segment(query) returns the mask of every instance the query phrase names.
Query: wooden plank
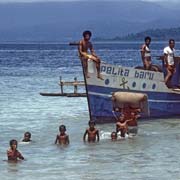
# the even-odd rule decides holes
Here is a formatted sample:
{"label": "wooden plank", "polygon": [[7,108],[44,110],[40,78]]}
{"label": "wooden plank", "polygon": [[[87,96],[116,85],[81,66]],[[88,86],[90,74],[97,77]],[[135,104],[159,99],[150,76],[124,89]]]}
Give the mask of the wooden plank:
{"label": "wooden plank", "polygon": [[59,96],[72,97],[85,97],[88,95],[85,93],[62,93],[64,94],[60,93],[55,93],[41,92],[40,95],[45,96]]}
{"label": "wooden plank", "polygon": [[74,86],[84,86],[85,85],[84,81],[80,81],[74,82],[75,81],[71,82],[68,82],[62,81],[58,84],[61,86],[61,85]]}

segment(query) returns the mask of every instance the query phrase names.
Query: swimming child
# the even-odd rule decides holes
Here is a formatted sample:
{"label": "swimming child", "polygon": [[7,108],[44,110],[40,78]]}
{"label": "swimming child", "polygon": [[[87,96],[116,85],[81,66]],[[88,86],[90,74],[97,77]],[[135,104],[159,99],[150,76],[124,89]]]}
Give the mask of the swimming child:
{"label": "swimming child", "polygon": [[23,142],[31,142],[32,141],[31,138],[31,133],[30,132],[26,132],[24,133],[24,137],[22,141]]}
{"label": "swimming child", "polygon": [[117,134],[114,130],[111,134],[111,139],[112,141],[116,141],[117,139]]}
{"label": "swimming child", "polygon": [[59,130],[60,134],[58,135],[57,136],[55,142],[55,144],[59,143],[61,145],[68,145],[70,143],[69,140],[69,136],[65,133],[66,131],[66,126],[65,125],[61,125],[60,127],[59,125]]}
{"label": "swimming child", "polygon": [[95,122],[93,121],[89,121],[88,125],[89,123],[89,128],[87,129],[86,130],[83,137],[84,142],[86,141],[86,137],[88,134],[88,142],[95,142],[95,141],[99,142],[100,137],[99,139],[99,130],[95,128]]}
{"label": "swimming child", "polygon": [[15,140],[13,139],[9,142],[10,146],[10,147],[7,151],[8,162],[9,161],[18,161],[20,158],[20,160],[24,160],[24,158],[21,153],[17,150],[18,142]]}

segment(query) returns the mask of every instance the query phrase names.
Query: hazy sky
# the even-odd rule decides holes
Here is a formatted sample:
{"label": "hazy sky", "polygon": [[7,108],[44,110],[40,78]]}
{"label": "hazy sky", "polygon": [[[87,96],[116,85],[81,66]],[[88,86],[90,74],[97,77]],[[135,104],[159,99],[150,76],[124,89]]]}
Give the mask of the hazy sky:
{"label": "hazy sky", "polygon": [[[64,2],[79,1],[90,1],[88,0],[0,0],[0,3],[16,2]],[[146,1],[157,2],[170,1],[168,0],[138,0],[141,1]],[[169,0],[172,2],[179,2],[179,0]],[[97,0],[99,1],[113,1],[111,0]],[[113,0],[116,1],[126,1],[124,0]],[[92,0],[95,1],[96,1],[96,0]]]}

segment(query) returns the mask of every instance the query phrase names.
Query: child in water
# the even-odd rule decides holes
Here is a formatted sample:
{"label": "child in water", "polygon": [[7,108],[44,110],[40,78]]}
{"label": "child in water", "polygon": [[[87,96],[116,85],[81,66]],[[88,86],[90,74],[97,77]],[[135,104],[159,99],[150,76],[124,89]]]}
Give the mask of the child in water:
{"label": "child in water", "polygon": [[[83,137],[84,142],[86,141],[86,137],[88,134],[88,142],[95,142],[97,140],[97,142],[99,142],[99,130],[95,128],[95,122],[93,121],[89,121],[88,125],[89,123],[89,128],[87,129],[86,130]],[[97,139],[95,138],[97,137]]]}
{"label": "child in water", "polygon": [[24,133],[24,137],[22,141],[23,142],[31,142],[31,133],[30,132],[26,132]]}
{"label": "child in water", "polygon": [[132,121],[132,119],[126,119],[127,117],[123,114],[122,114],[119,119],[119,120],[116,124],[116,133],[118,133],[120,131],[121,134],[119,135],[123,138],[125,138],[126,133],[128,133],[128,122]]}
{"label": "child in water", "polygon": [[112,132],[111,135],[111,139],[112,141],[116,141],[117,139],[117,133],[116,132]]}
{"label": "child in water", "polygon": [[21,154],[17,149],[17,145],[18,145],[17,141],[13,139],[12,141],[11,139],[10,143],[9,141],[10,147],[7,151],[8,162],[9,161],[18,161],[20,158],[20,160],[24,160],[24,158]]}
{"label": "child in water", "polygon": [[61,145],[68,145],[69,143],[69,136],[65,133],[66,131],[66,126],[65,125],[61,125],[60,127],[59,125],[59,131],[60,133],[61,134],[57,135],[55,142],[55,144],[59,143]]}

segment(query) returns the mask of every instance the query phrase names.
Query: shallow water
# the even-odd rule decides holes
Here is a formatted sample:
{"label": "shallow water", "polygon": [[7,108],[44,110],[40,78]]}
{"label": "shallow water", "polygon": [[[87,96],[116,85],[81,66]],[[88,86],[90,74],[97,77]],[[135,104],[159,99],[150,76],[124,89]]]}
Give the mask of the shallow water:
{"label": "shallow water", "polygon": [[[0,167],[1,179],[29,179],[33,180],[38,179],[47,180],[52,179],[67,179],[108,180],[121,179],[125,180],[133,179],[144,180],[167,179],[180,180],[180,135],[179,131],[180,127],[180,122],[179,118],[169,119],[162,119],[139,122],[139,132],[137,138],[121,140],[112,143],[107,136],[104,136],[115,129],[114,124],[97,125],[101,133],[101,139],[99,143],[91,144],[83,144],[82,137],[84,132],[89,118],[86,98],[46,97],[40,96],[38,92],[56,92],[60,91],[58,84],[59,76],[63,76],[64,80],[73,80],[75,75],[82,81],[82,72],[76,49],[63,44],[37,45],[38,44],[14,45],[0,45],[0,140]],[[139,52],[140,43],[121,43],[109,44],[95,44],[96,51],[106,62],[132,66],[141,64]],[[9,145],[9,140],[13,138],[19,140],[22,138],[25,131],[31,131],[33,143],[29,144],[19,144],[18,148],[22,153],[27,160],[16,164],[6,162],[6,151]],[[67,147],[60,147],[54,144],[59,124],[65,124],[70,138],[70,145]],[[164,46],[164,42],[159,44],[152,44],[153,55],[160,55]],[[66,87],[66,91],[74,91]],[[177,49],[180,47],[177,43]]]}

